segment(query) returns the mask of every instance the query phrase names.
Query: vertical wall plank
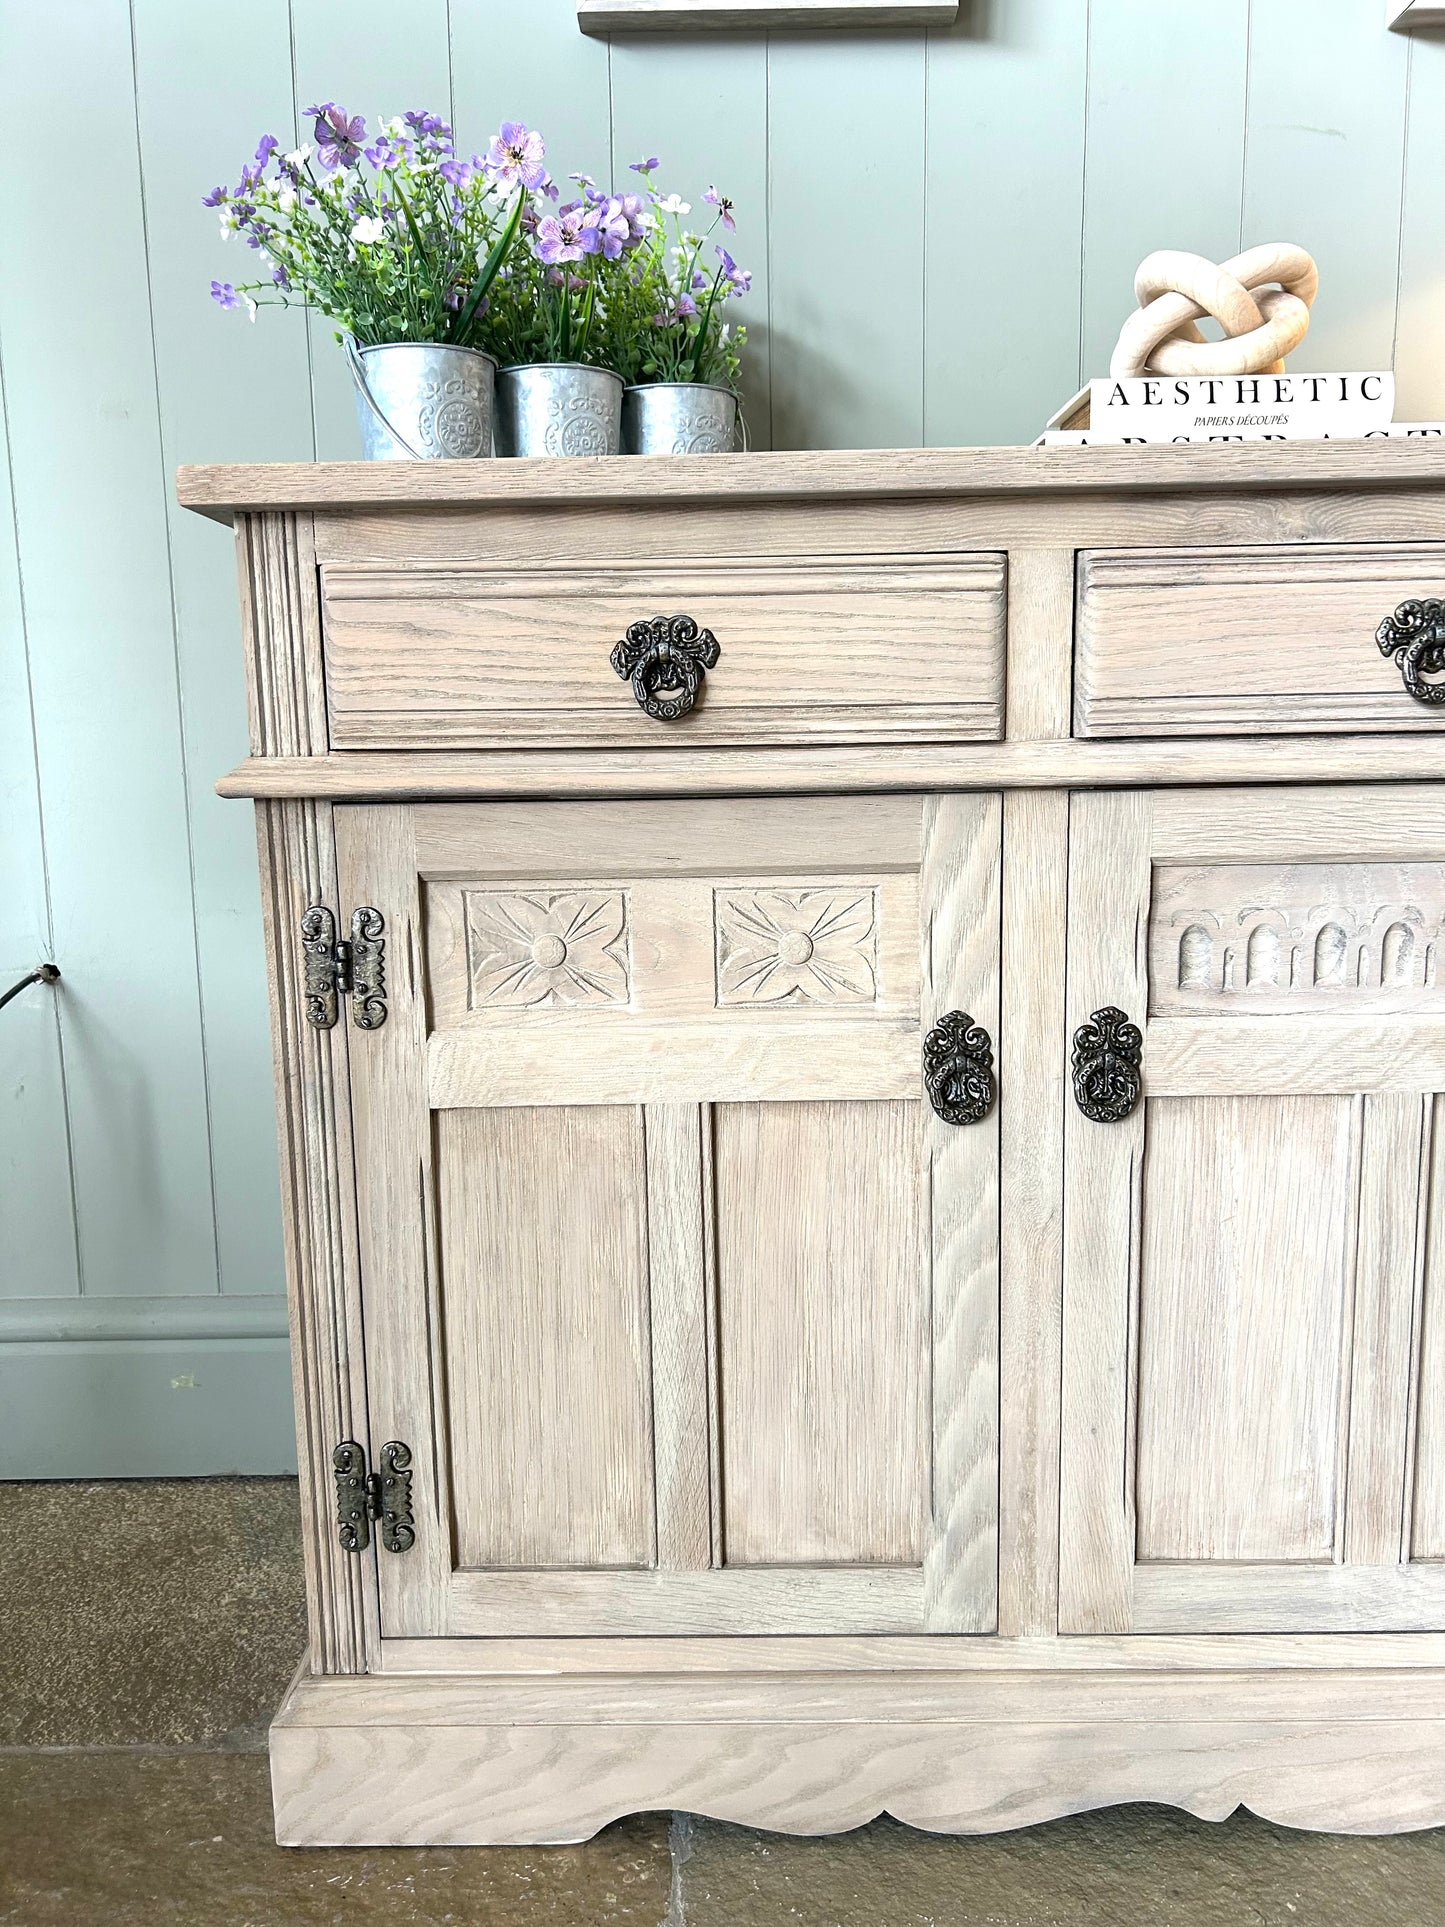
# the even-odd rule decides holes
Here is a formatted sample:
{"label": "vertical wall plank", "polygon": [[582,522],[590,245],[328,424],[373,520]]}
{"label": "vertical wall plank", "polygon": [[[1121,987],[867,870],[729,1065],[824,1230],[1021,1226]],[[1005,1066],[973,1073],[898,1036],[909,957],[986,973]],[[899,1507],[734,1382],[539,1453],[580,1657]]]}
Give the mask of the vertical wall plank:
{"label": "vertical wall plank", "polygon": [[[1143,21],[1137,0],[1093,0],[1089,10],[1089,70],[1084,242],[1081,380],[1104,373],[1120,327],[1133,306],[1133,272],[1144,255],[1159,247],[1186,248],[1220,260],[1238,250],[1244,141],[1245,86],[1250,0],[1216,0],[1207,8],[1153,6]],[[1300,41],[1317,36],[1314,27],[1300,30]]]}
{"label": "vertical wall plank", "polygon": [[[716,211],[701,201],[706,186],[715,184],[736,202],[736,235],[719,226],[714,236],[754,277],[748,296],[731,304],[729,319],[746,325],[748,337],[743,375],[744,407],[751,447],[770,447],[769,349],[766,323],[768,232],[767,48],[763,38],[709,37],[705,63],[699,64],[696,44],[690,36],[623,36],[612,46],[613,180],[625,185],[629,163],[654,154],[663,160],[658,183],[691,203],[690,227],[701,233]],[[704,257],[710,267],[716,262],[710,248]]]}
{"label": "vertical wall plank", "polygon": [[1244,228],[1246,241],[1297,240],[1316,256],[1322,281],[1308,337],[1291,361],[1299,369],[1388,368],[1393,350],[1408,39],[1383,30],[1376,10],[1352,0],[1254,0],[1251,25]]}
{"label": "vertical wall plank", "polygon": [[479,149],[503,119],[520,119],[546,136],[548,168],[564,188],[572,172],[586,172],[601,181],[608,171],[612,144],[609,84],[610,49],[608,42],[580,34],[574,8],[567,5],[519,6],[512,0],[467,0],[466,6],[452,5],[450,24],[455,113],[459,141]]}
{"label": "vertical wall plank", "polygon": [[923,438],[924,43],[921,36],[878,38],[814,34],[771,37],[769,52],[769,313],[773,440],[781,448],[851,448],[916,446]]}
{"label": "vertical wall plank", "polygon": [[165,507],[134,110],[129,14],[123,0],[59,0],[43,9],[6,10],[0,100],[25,125],[84,126],[103,167],[60,166],[42,144],[19,143],[12,157],[0,305],[20,556],[24,575],[57,958],[66,974],[62,1014],[84,1281],[88,1293],[192,1294],[216,1289],[216,1262],[190,861],[169,581]]}
{"label": "vertical wall plank", "polygon": [[924,441],[933,446],[1029,442],[1078,385],[1078,337],[1082,244],[1087,8],[1072,0],[993,0],[984,31],[968,21],[928,35],[925,267]]}
{"label": "vertical wall plank", "polygon": [[[134,0],[137,95],[143,180],[151,213],[146,233],[161,419],[162,487],[167,506],[211,1126],[216,1170],[217,1245],[222,1289],[242,1293],[280,1292],[283,1278],[267,1009],[253,825],[248,814],[214,796],[214,775],[246,754],[245,695],[230,533],[176,507],[170,478],[181,461],[308,459],[313,452],[304,320],[298,313],[267,309],[254,327],[241,315],[220,312],[208,295],[211,278],[263,278],[265,266],[234,238],[222,245],[214,215],[199,207],[201,196],[218,182],[233,185],[264,131],[291,145],[295,132],[287,0],[256,0],[224,61],[214,62],[215,19],[184,0]],[[204,117],[192,113],[195,75],[212,67]]]}
{"label": "vertical wall plank", "polygon": [[[381,0],[291,0],[295,97],[300,138],[311,140],[311,126],[300,112],[305,107],[332,99],[365,119],[370,133],[380,119],[412,109],[427,109],[449,118],[452,98],[446,0],[407,0],[404,6]],[[316,450],[319,459],[357,459],[360,450],[352,381],[335,338],[335,324],[318,315],[309,319]]]}
{"label": "vertical wall plank", "polygon": [[[0,1044],[0,1284],[0,1297],[73,1296],[80,1290],[77,1256],[56,991],[37,986],[6,1008]],[[22,591],[7,459],[0,459],[0,992],[51,954],[38,768],[34,753]],[[0,456],[9,456],[4,443],[4,408],[0,405]],[[0,404],[4,399],[3,344],[0,340]]]}
{"label": "vertical wall plank", "polygon": [[1445,41],[1435,35],[1412,36],[1408,56],[1407,126],[1403,164],[1400,268],[1395,340],[1396,414],[1400,420],[1439,420],[1445,413],[1445,196],[1439,191],[1445,176]]}

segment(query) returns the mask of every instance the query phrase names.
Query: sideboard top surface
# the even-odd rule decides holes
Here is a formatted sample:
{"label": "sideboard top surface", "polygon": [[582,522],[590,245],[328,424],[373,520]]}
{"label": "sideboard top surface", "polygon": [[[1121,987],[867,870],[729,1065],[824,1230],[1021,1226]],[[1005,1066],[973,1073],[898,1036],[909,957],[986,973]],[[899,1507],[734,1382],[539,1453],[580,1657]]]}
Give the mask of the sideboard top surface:
{"label": "sideboard top surface", "polygon": [[1445,442],[1421,439],[1233,444],[760,452],[737,455],[414,462],[291,463],[181,466],[177,475],[179,503],[224,522],[243,511],[452,507],[549,503],[585,505],[677,500],[748,500],[991,495],[1194,490],[1277,491],[1422,486],[1445,482]]}

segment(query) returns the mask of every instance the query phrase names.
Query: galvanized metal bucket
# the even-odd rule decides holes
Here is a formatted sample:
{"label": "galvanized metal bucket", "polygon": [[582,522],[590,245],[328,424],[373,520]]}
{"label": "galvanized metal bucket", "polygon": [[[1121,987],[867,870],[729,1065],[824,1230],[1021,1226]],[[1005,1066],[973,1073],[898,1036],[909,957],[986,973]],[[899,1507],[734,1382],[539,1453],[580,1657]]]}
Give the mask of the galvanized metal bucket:
{"label": "galvanized metal bucket", "polygon": [[625,390],[622,409],[623,447],[628,454],[696,454],[730,452],[736,447],[738,426],[738,398],[731,390],[707,383],[657,383],[635,385]]}
{"label": "galvanized metal bucket", "polygon": [[349,337],[344,342],[356,384],[358,414],[364,457],[371,460],[476,459],[492,455],[496,360],[480,351],[448,344],[405,343],[360,347]]}
{"label": "galvanized metal bucket", "polygon": [[497,380],[497,451],[503,456],[613,456],[619,453],[623,388],[621,378],[607,369],[572,363],[549,363],[502,368]]}

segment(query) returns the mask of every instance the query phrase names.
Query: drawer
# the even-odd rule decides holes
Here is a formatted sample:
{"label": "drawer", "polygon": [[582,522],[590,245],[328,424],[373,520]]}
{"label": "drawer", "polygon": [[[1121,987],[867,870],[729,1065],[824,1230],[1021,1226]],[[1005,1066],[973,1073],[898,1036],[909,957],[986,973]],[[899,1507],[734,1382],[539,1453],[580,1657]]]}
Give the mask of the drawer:
{"label": "drawer", "polygon": [[1375,632],[1403,601],[1445,595],[1445,545],[1083,551],[1078,558],[1076,594],[1075,734],[1094,738],[1259,733],[1426,731],[1445,727],[1445,712],[1413,697],[1404,686],[1400,662],[1382,653]]}
{"label": "drawer", "polygon": [[[331,748],[335,749],[520,746],[633,746],[996,739],[1002,731],[1006,564],[1000,554],[618,563],[604,554],[586,569],[573,563],[529,568],[434,563],[410,567],[328,562],[320,570]],[[609,660],[614,646],[638,620],[682,613],[713,634],[720,649],[692,712],[667,723],[646,715]]]}

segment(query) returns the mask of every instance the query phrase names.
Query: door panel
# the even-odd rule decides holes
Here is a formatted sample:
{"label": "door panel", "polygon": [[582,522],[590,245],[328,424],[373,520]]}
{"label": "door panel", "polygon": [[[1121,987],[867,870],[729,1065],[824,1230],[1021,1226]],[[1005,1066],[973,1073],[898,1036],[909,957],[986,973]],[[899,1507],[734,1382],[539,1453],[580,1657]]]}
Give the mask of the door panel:
{"label": "door panel", "polygon": [[1352,1183],[1360,1100],[1342,1096],[1152,1099],[1147,1113],[1142,1215],[1137,1386],[1137,1557],[1142,1561],[1327,1561],[1335,1555],[1343,1331],[1351,1287]]}
{"label": "door panel", "polygon": [[928,1484],[926,1413],[929,1341],[920,1188],[921,1124],[917,1102],[721,1105],[714,1110],[725,1559],[731,1567],[792,1563],[920,1565],[924,1549]]}
{"label": "door panel", "polygon": [[640,1106],[445,1110],[436,1113],[437,1182],[449,1443],[458,1560],[468,1567],[601,1567],[649,1565],[654,1555],[643,1120]]}
{"label": "door panel", "polygon": [[343,892],[386,917],[391,1015],[352,1050],[371,1431],[413,1445],[418,1544],[403,1557],[376,1557],[383,1635],[984,1631],[995,1623],[997,1580],[997,1125],[945,1126],[922,1095],[922,1031],[959,1008],[997,1034],[1000,799],[885,797],[735,802],[346,807],[335,812]]}
{"label": "door panel", "polygon": [[1434,965],[1444,912],[1445,790],[1095,794],[1071,799],[1068,1019],[1071,1030],[1104,1004],[1120,1005],[1143,1030],[1143,1099],[1123,1122],[1096,1124],[1069,1103],[1065,1137],[1065,1282],[1061,1625],[1065,1631],[1241,1631],[1432,1628],[1445,1624],[1445,1572],[1410,1550],[1436,1544],[1439,1443],[1419,1390],[1439,1370],[1429,1176],[1445,1062],[1445,994]]}

